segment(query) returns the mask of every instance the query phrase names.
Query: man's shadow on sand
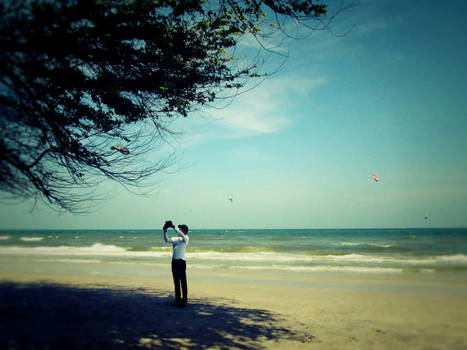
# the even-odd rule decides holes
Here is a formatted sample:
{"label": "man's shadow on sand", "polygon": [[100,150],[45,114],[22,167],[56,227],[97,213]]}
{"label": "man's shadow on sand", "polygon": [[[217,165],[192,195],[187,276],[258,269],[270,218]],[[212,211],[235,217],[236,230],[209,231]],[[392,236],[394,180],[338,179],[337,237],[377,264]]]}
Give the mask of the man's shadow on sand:
{"label": "man's shadow on sand", "polygon": [[100,349],[161,348],[168,349],[185,347],[190,349],[217,348],[257,349],[262,347],[263,341],[285,339],[301,342],[311,341],[313,336],[296,332],[277,325],[282,317],[266,310],[237,307],[231,302],[225,300],[212,303],[206,299],[193,299],[185,309],[170,307],[168,297],[154,291],[95,288],[85,288],[43,283],[0,283],[0,348],[5,349]]}

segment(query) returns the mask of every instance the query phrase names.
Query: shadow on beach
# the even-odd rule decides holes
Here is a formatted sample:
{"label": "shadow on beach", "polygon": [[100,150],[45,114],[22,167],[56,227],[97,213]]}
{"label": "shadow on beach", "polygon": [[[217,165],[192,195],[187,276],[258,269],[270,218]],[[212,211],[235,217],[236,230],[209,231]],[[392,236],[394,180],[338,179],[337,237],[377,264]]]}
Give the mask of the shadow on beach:
{"label": "shadow on beach", "polygon": [[214,348],[261,349],[263,341],[288,339],[298,341],[309,341],[313,336],[301,334],[280,326],[281,317],[266,310],[238,307],[231,301],[219,299],[214,303],[206,299],[193,299],[185,309],[169,307],[169,298],[155,291],[80,287],[43,283],[0,283],[0,348],[5,349],[96,349],[163,348],[167,349],[187,347],[191,349]]}

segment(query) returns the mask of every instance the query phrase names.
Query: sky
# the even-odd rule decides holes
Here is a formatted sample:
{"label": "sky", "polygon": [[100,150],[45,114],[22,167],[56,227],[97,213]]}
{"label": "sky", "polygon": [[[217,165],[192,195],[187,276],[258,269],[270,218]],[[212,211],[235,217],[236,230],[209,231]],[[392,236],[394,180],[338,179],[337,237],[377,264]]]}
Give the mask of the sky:
{"label": "sky", "polygon": [[[112,196],[92,208],[89,213],[78,215],[58,212],[41,203],[1,201],[0,206],[0,229],[159,229],[167,219],[194,229],[232,228],[395,228],[418,227],[467,227],[467,37],[465,33],[467,1],[432,1],[373,0],[353,2],[353,7],[341,13],[332,23],[332,31],[317,31],[304,40],[287,40],[281,49],[290,54],[281,69],[256,88],[239,96],[225,108],[197,112],[172,124],[172,128],[183,133],[160,151],[160,157],[172,150],[176,150],[177,162],[173,167],[157,175],[158,186],[145,196],[134,194],[112,183],[103,183],[100,188]],[[278,63],[279,57],[272,57],[266,68]],[[373,174],[380,175],[377,183],[372,178]]]}

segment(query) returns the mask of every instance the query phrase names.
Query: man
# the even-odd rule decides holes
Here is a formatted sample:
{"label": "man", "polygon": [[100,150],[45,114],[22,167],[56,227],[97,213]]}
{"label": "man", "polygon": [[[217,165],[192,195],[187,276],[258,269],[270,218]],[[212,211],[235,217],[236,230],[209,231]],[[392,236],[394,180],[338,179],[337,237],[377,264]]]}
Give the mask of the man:
{"label": "man", "polygon": [[[172,271],[175,289],[175,301],[170,306],[177,306],[183,308],[187,305],[187,291],[186,268],[185,251],[189,241],[188,232],[189,230],[187,225],[180,225],[176,228],[171,221],[166,221],[166,222],[163,228],[165,242],[173,244]],[[178,235],[178,237],[167,237],[167,228],[173,228]],[[180,290],[180,284],[181,286],[181,293]]]}

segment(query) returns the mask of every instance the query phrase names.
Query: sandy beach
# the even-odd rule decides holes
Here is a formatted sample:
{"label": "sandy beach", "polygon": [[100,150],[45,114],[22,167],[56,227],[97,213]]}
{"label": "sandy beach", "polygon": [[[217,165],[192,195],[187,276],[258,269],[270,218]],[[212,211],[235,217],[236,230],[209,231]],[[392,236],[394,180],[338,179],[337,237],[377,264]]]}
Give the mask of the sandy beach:
{"label": "sandy beach", "polygon": [[172,288],[170,277],[160,278],[46,274],[2,272],[0,276],[1,349],[117,349],[138,348],[195,349],[467,349],[467,284],[464,278],[453,277],[383,276],[316,274],[303,281],[291,277],[249,273],[222,275],[192,271],[189,277],[189,305],[184,309],[170,307]]}

